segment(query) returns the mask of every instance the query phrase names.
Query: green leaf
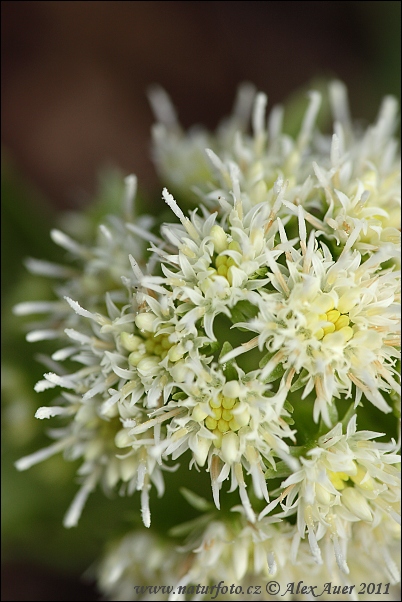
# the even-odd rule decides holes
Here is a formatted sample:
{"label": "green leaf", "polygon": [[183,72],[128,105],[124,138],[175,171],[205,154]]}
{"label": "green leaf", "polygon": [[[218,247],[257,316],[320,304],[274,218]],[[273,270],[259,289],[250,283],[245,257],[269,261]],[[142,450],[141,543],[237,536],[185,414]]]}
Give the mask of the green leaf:
{"label": "green leaf", "polygon": [[253,274],[249,276],[249,280],[254,280],[260,278],[264,278],[266,275],[268,271],[268,268],[266,267],[262,267],[257,270]]}
{"label": "green leaf", "polygon": [[180,492],[189,504],[197,510],[201,512],[211,511],[215,507],[204,498],[195,493],[187,488],[181,487]]}
{"label": "green leaf", "polygon": [[220,361],[222,357],[223,357],[232,350],[233,350],[233,346],[227,341],[225,341],[222,346],[222,348],[218,358],[218,361]]}
{"label": "green leaf", "polygon": [[233,323],[242,322],[247,322],[257,316],[258,312],[258,308],[246,300],[240,300],[231,310],[231,316]]}
{"label": "green leaf", "polygon": [[273,357],[274,353],[271,352],[267,352],[262,358],[259,362],[259,367],[262,369],[267,364],[269,360]]}
{"label": "green leaf", "polygon": [[182,537],[194,532],[196,529],[203,530],[210,522],[212,517],[211,512],[198,517],[194,519],[180,524],[173,527],[168,531],[168,535],[172,537]]}
{"label": "green leaf", "polygon": [[278,364],[263,382],[268,383],[273,382],[281,377],[282,377],[285,372],[285,369],[282,364]]}
{"label": "green leaf", "polygon": [[285,400],[283,408],[290,413],[292,413],[294,412],[294,408],[292,404],[287,400]]}
{"label": "green leaf", "polygon": [[287,477],[292,474],[292,472],[288,465],[283,461],[280,461],[276,463],[276,469],[271,468],[266,470],[265,475],[266,480],[267,479],[278,478],[283,478]]}
{"label": "green leaf", "polygon": [[355,413],[356,413],[353,401],[350,405],[341,422],[342,422],[343,431],[344,433],[350,420]]}
{"label": "green leaf", "polygon": [[328,404],[328,411],[331,422],[333,426],[339,421],[339,417],[337,408],[335,402],[331,402],[333,403]]}
{"label": "green leaf", "polygon": [[288,416],[282,416],[282,420],[288,424],[290,426],[294,425],[295,424],[295,420],[292,418]]}
{"label": "green leaf", "polygon": [[172,400],[177,401],[185,399],[188,397],[184,392],[180,391],[172,395]]}
{"label": "green leaf", "polygon": [[[223,364],[223,372],[227,381],[234,380],[238,380],[238,374],[235,368],[235,363],[233,359]],[[233,349],[232,345],[226,340],[223,344],[221,351],[219,355],[218,361]]]}
{"label": "green leaf", "polygon": [[[214,355],[219,350],[220,346],[220,345],[219,341],[213,341],[204,345],[200,348],[200,353],[201,353],[207,356]],[[200,333],[201,337],[202,333]]]}
{"label": "green leaf", "polygon": [[291,392],[294,392],[303,387],[305,383],[306,379],[308,375],[308,372],[304,367],[297,379],[293,384],[290,389]]}

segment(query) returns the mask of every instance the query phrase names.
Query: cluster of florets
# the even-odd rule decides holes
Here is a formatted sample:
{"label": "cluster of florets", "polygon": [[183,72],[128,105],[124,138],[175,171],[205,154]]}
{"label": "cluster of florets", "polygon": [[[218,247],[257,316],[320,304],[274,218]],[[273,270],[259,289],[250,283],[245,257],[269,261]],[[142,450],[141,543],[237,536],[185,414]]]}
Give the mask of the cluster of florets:
{"label": "cluster of florets", "polygon": [[[186,215],[165,187],[162,197],[179,221],[163,224],[156,234],[150,221],[134,222],[132,212],[100,229],[101,240],[89,249],[58,232],[52,238],[81,261],[81,270],[31,262],[31,269],[62,279],[57,302],[18,305],[18,313],[52,312],[48,322],[29,335],[30,341],[56,337],[69,343],[53,354],[54,372],[46,373],[35,389],[63,388],[60,404],[38,409],[37,418],[63,416],[66,423],[52,446],[18,462],[21,470],[59,451],[84,461],[79,472],[83,484],[65,519],[66,526],[76,525],[88,494],[100,483],[109,491],[119,485],[121,493],[141,492],[142,521],[148,528],[151,523],[149,493],[153,484],[163,496],[165,470],[173,470],[178,457],[188,461],[189,468],[209,473],[216,514],[192,549],[191,561],[171,555],[171,579],[182,584],[211,581],[219,574],[238,581],[288,570],[290,557],[294,573],[322,566],[324,549],[328,572],[334,560],[342,573],[349,574],[348,553],[364,541],[381,542],[377,549],[393,583],[397,581],[397,567],[391,562],[398,502],[397,443],[375,441],[382,433],[357,430],[359,410],[370,416],[395,412],[399,389],[397,363],[399,356],[398,187],[397,147],[392,137],[395,126],[395,101],[386,98],[376,124],[360,134],[351,125],[343,85],[334,82],[330,90],[335,120],[333,137],[316,133],[314,127],[321,97],[313,92],[298,138],[294,140],[281,132],[280,110],[275,109],[265,127],[265,94],[256,95],[252,112],[252,135],[247,134],[245,114],[254,94],[250,88],[242,89],[234,115],[214,136],[200,131],[183,134],[165,97],[159,90],[152,96],[160,122],[154,130],[155,157],[162,176],[183,197],[189,185],[200,198],[199,207]],[[135,576],[140,557],[129,562],[139,534],[112,553],[101,571],[102,588],[116,599],[125,599],[127,574]],[[241,503],[239,521],[230,521],[219,508],[230,477],[230,491],[238,490]],[[68,358],[82,365],[76,372],[66,371],[60,363]],[[126,199],[133,200],[135,180],[128,178]],[[298,425],[299,416],[308,417],[309,432]],[[141,240],[150,244],[147,262]],[[204,143],[213,148],[200,155]]]}

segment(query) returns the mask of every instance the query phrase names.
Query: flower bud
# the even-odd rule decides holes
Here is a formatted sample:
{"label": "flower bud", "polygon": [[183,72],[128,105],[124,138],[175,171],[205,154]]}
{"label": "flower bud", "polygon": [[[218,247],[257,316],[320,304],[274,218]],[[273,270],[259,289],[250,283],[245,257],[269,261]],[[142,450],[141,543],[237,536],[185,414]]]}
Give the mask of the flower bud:
{"label": "flower bud", "polygon": [[116,434],[115,439],[115,445],[120,448],[129,447],[132,443],[132,439],[129,435],[127,430],[126,429],[122,429]]}
{"label": "flower bud", "polygon": [[233,380],[234,381],[230,381],[226,382],[222,390],[224,397],[235,398],[239,397],[240,391],[240,387],[238,382]]}
{"label": "flower bud", "polygon": [[206,412],[202,404],[198,403],[194,408],[192,414],[192,419],[196,421],[197,422],[202,422],[208,416],[208,412]]}
{"label": "flower bud", "polygon": [[129,364],[133,366],[135,368],[144,357],[144,353],[143,353],[140,351],[134,351],[129,355],[128,360]]}
{"label": "flower bud", "polygon": [[152,357],[146,357],[144,358],[138,363],[137,368],[140,373],[144,376],[150,375],[154,373],[155,369],[159,364],[159,360],[160,359],[155,356],[150,356]]}
{"label": "flower bud", "polygon": [[316,498],[319,503],[323,505],[329,505],[331,501],[332,496],[331,495],[323,486],[316,482],[315,486],[315,490]]}
{"label": "flower bud", "polygon": [[230,432],[223,435],[221,448],[222,456],[224,461],[230,464],[236,461],[238,455],[239,449],[239,440],[237,435],[233,432]]}
{"label": "flower bud", "polygon": [[169,349],[168,353],[168,357],[171,362],[176,362],[182,358],[185,352],[185,350],[182,344],[180,343],[176,345],[174,345]]}
{"label": "flower bud", "polygon": [[135,319],[135,323],[140,330],[142,331],[153,332],[153,325],[156,318],[156,316],[152,313],[147,312],[143,312],[136,315]]}
{"label": "flower bud", "polygon": [[170,373],[173,379],[176,383],[184,383],[188,374],[189,373],[188,368],[183,360],[178,361],[180,362],[176,362],[174,366],[170,369]]}
{"label": "flower bud", "polygon": [[194,457],[196,461],[199,466],[203,466],[205,464],[208,454],[209,449],[211,445],[211,440],[207,439],[203,437],[196,437],[196,442],[193,448]]}
{"label": "flower bud", "polygon": [[222,227],[218,225],[215,225],[211,228],[210,235],[213,243],[215,252],[218,254],[225,250],[228,245],[227,240],[227,236],[225,232]]}
{"label": "flower bud", "polygon": [[143,339],[142,338],[132,334],[126,332],[122,332],[120,336],[121,343],[126,350],[131,352],[137,350],[139,346],[143,341]]}
{"label": "flower bud", "polygon": [[129,481],[136,474],[138,470],[138,462],[135,456],[130,456],[125,458],[121,459],[120,464],[120,469],[121,479],[125,482]]}
{"label": "flower bud", "polygon": [[367,491],[372,491],[375,489],[376,483],[374,479],[369,475],[363,467],[359,466],[357,474],[351,477],[354,483],[355,483],[361,488]]}
{"label": "flower bud", "polygon": [[346,487],[342,494],[341,500],[345,507],[357,517],[365,521],[372,522],[373,519],[370,507],[367,501],[363,496],[356,488],[352,487]]}
{"label": "flower bud", "polygon": [[263,248],[264,244],[264,234],[262,229],[253,229],[250,235],[250,239],[254,249],[256,255],[260,254]]}
{"label": "flower bud", "polygon": [[325,314],[334,308],[334,301],[331,295],[327,293],[322,293],[315,299],[312,305],[312,309],[320,314]]}
{"label": "flower bud", "polygon": [[341,314],[345,314],[349,312],[358,302],[359,295],[358,291],[352,289],[343,294],[340,298],[337,305],[337,309]]}

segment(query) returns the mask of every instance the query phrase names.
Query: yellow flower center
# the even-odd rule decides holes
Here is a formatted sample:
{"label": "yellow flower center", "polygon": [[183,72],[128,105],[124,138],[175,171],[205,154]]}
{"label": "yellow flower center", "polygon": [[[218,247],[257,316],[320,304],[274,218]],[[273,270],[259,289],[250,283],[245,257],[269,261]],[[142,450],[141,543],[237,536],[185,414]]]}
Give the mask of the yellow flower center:
{"label": "yellow flower center", "polygon": [[336,331],[341,331],[345,337],[346,341],[351,339],[353,336],[353,329],[349,326],[350,322],[348,314],[341,314],[337,309],[333,309],[325,313],[319,315],[319,320],[327,322],[325,326],[318,329],[315,333],[316,338],[320,340],[326,335]]}
{"label": "yellow flower center", "polygon": [[157,336],[152,335],[152,333],[145,333],[146,340],[145,341],[145,346],[146,350],[149,355],[153,355],[161,357],[161,360],[165,358],[169,350],[173,345],[168,338],[169,334],[161,334]]}
{"label": "yellow flower center", "polygon": [[343,490],[346,486],[346,482],[350,479],[350,475],[347,474],[343,472],[336,472],[328,471],[328,476],[333,486],[339,491]]}
{"label": "yellow flower center", "polygon": [[374,480],[361,465],[357,465],[355,474],[348,474],[344,472],[336,472],[328,471],[328,476],[331,482],[335,488],[339,491],[343,490],[347,485],[351,485],[356,484],[361,488],[368,491],[372,491],[376,486],[375,478]]}
{"label": "yellow flower center", "polygon": [[242,427],[248,425],[250,418],[250,414],[247,408],[237,411],[240,405],[240,401],[235,398],[225,396],[220,392],[216,399],[211,399],[208,403],[208,408],[202,407],[200,403],[194,408],[192,417],[199,422],[204,422],[205,427],[212,432],[217,437],[214,441],[215,447],[220,448],[222,443],[222,436],[229,431],[236,432]]}
{"label": "yellow flower center", "polygon": [[141,336],[130,334],[124,331],[121,335],[121,343],[127,351],[131,352],[128,359],[130,364],[135,367],[144,359],[149,358],[154,358],[159,361],[164,359],[169,352],[169,359],[174,362],[181,358],[184,354],[184,349],[181,349],[178,344],[174,346],[169,340],[169,334],[162,334],[155,336],[151,331],[142,331]]}
{"label": "yellow flower center", "polygon": [[[216,257],[214,263],[215,267],[213,268],[215,273],[224,277],[228,280],[229,284],[232,285],[232,272],[231,268],[238,265],[233,258],[223,254],[219,253]],[[229,251],[230,250],[241,252],[240,244],[235,241],[231,241],[227,247]]]}

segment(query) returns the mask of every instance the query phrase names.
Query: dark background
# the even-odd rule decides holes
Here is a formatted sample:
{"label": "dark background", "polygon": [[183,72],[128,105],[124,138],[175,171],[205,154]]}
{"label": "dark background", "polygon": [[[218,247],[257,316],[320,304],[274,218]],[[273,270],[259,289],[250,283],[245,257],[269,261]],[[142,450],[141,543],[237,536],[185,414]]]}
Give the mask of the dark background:
{"label": "dark background", "polygon": [[196,2],[2,2],[2,140],[23,170],[55,203],[72,206],[77,202],[77,192],[93,191],[97,172],[104,164],[113,163],[128,173],[136,172],[143,187],[155,186],[155,176],[149,158],[149,145],[152,116],[146,97],[146,88],[155,81],[167,89],[177,107],[181,120],[187,126],[195,122],[212,127],[230,111],[238,83],[247,79],[269,95],[269,106],[284,99],[297,88],[317,76],[339,77],[348,85],[354,115],[373,118],[383,95],[387,93],[400,94],[400,2],[291,2]]}
{"label": "dark background", "polygon": [[[268,94],[270,106],[284,99],[296,89],[316,77],[341,78],[348,86],[353,115],[369,120],[374,119],[382,96],[390,93],[400,96],[400,2],[289,1],[191,2],[17,2],[7,1],[2,3],[2,143],[6,156],[43,196],[56,208],[75,208],[86,202],[94,192],[99,169],[109,165],[118,166],[125,173],[137,173],[140,187],[159,195],[159,186],[150,159],[150,128],[153,120],[146,96],[147,86],[156,82],[165,87],[176,105],[182,124],[202,123],[214,128],[220,118],[230,112],[237,85],[246,79]],[[81,583],[79,577],[87,565],[68,573],[45,561],[48,534],[44,520],[37,543],[28,551],[8,553],[3,571],[3,600],[94,600],[98,597],[92,588]]]}

